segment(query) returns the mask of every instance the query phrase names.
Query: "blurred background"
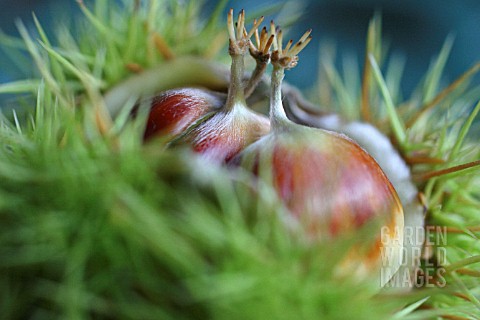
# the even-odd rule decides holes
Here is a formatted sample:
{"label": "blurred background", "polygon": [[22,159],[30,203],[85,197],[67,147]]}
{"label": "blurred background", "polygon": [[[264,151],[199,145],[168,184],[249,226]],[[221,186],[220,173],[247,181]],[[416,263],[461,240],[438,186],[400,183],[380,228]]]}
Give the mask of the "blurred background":
{"label": "blurred background", "polygon": [[[287,74],[287,80],[303,88],[307,88],[315,82],[318,63],[319,46],[328,43],[336,45],[337,60],[348,54],[357,59],[360,66],[363,62],[367,24],[376,11],[381,13],[383,25],[383,35],[390,45],[390,53],[405,57],[406,61],[403,89],[408,93],[419,80],[428,67],[431,60],[439,51],[448,35],[452,35],[454,39],[453,47],[446,68],[447,80],[452,80],[480,59],[480,0],[451,1],[447,0],[405,0],[399,1],[389,0],[304,0],[291,2],[288,15],[284,9],[281,21],[287,21],[295,15],[300,14],[298,23],[290,29],[288,36],[297,39],[309,28],[313,29],[313,41],[302,54],[299,66]],[[63,19],[72,19],[78,12],[76,0],[0,0],[0,27],[3,32],[10,35],[16,35],[15,19],[21,19],[28,25],[32,25],[32,11],[36,14],[43,25],[50,29]],[[229,1],[227,8],[233,7],[236,11],[244,7],[251,14],[283,2],[279,0],[244,0],[242,1]],[[14,73],[10,64],[6,60],[4,56],[0,56],[0,82],[11,80]],[[217,1],[207,0],[205,4],[205,14],[212,10]]]}

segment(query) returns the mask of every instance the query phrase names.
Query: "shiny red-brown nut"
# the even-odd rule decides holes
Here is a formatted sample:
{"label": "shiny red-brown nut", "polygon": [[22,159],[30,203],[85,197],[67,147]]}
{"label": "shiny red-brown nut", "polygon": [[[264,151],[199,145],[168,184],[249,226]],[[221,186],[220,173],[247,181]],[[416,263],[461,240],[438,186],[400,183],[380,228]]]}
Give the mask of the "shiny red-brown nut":
{"label": "shiny red-brown nut", "polygon": [[[394,222],[402,216],[402,207],[395,190],[390,182],[374,159],[357,144],[345,136],[323,130],[292,125],[291,130],[284,132],[272,132],[247,148],[239,155],[243,163],[248,163],[258,174],[267,169],[272,178],[272,183],[279,196],[296,219],[308,222],[308,229],[311,233],[323,237],[333,236],[356,229],[376,216],[391,216],[387,221]],[[261,162],[262,159],[269,159],[269,163]]]}
{"label": "shiny red-brown nut", "polygon": [[147,140],[155,136],[165,136],[174,137],[181,134],[194,123],[210,112],[218,110],[224,105],[226,96],[218,93],[203,89],[193,88],[180,88],[166,91],[152,99],[150,112],[148,117],[144,134],[144,139]]}
{"label": "shiny red-brown nut", "polygon": [[346,257],[340,264],[338,269],[340,274],[349,274],[364,275],[378,274],[379,268],[388,269],[388,277],[381,276],[379,284],[383,286],[398,269],[402,258],[404,221],[402,205],[394,188],[376,161],[354,141],[344,135],[320,129],[307,127],[294,123],[288,119],[283,108],[281,87],[285,70],[295,67],[298,61],[297,53],[307,45],[311,36],[308,30],[294,46],[292,40],[282,50],[282,32],[272,24],[272,29],[277,41],[272,56],[273,70],[271,80],[270,111],[271,132],[249,146],[231,161],[255,173],[262,181],[273,188],[288,211],[289,220],[311,240],[320,241],[348,234],[355,235],[361,227],[374,223],[370,235],[364,235],[345,253]]}
{"label": "shiny red-brown nut", "polygon": [[[353,141],[342,135],[318,129],[304,127],[292,123],[288,130],[275,130],[248,147],[233,160],[249,170],[253,170],[258,177],[272,186],[290,213],[293,222],[306,232],[306,238],[321,241],[352,233],[371,222],[377,221],[383,226],[372,232],[371,236],[359,242],[374,243],[364,256],[357,256],[354,249],[348,254],[352,259],[345,260],[345,266],[354,267],[359,273],[364,274],[380,268],[386,254],[390,255],[385,267],[395,271],[400,265],[403,237],[403,208],[394,188],[374,159]],[[382,286],[387,279],[383,279]]]}

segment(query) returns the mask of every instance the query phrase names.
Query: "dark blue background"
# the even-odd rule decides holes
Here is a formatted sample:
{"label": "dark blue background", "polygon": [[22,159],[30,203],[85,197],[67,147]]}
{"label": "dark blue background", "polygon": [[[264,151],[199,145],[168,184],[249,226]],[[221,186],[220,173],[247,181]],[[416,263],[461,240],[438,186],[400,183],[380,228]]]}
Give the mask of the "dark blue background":
{"label": "dark blue background", "polygon": [[[315,81],[318,58],[318,44],[330,40],[337,44],[337,48],[340,56],[345,52],[356,53],[360,64],[363,59],[366,31],[369,20],[376,10],[382,12],[384,36],[391,43],[391,52],[402,54],[407,57],[405,80],[403,84],[405,90],[409,91],[427,69],[432,57],[437,54],[448,34],[455,35],[455,42],[446,68],[448,80],[452,80],[480,58],[480,0],[451,1],[447,0],[404,0],[400,1],[372,0],[314,0],[306,1],[306,10],[298,25],[291,30],[290,35],[296,39],[308,28],[313,28],[314,42],[301,54],[301,64],[287,75],[287,79],[302,87],[307,87]],[[63,19],[70,19],[78,12],[75,0],[6,0],[0,0],[0,29],[9,34],[16,34],[14,19],[19,18],[32,25],[31,12],[35,11],[40,20],[48,29]],[[231,1],[227,6],[237,9],[244,8],[251,12],[277,2],[273,0],[247,0],[243,1]],[[0,66],[0,83],[11,79],[12,69],[3,57]],[[215,5],[216,1],[206,1],[206,11]]]}

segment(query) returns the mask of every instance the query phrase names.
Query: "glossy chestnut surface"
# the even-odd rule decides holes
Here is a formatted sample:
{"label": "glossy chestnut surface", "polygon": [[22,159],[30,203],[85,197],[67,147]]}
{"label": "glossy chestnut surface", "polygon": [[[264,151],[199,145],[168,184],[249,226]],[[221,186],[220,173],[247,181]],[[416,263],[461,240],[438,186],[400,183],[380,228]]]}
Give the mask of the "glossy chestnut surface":
{"label": "glossy chestnut surface", "polygon": [[151,102],[151,107],[146,126],[144,135],[144,139],[147,140],[154,136],[176,136],[182,133],[189,127],[204,116],[210,112],[218,110],[225,104],[226,96],[216,92],[195,88],[182,88],[167,91],[154,97]]}
{"label": "glossy chestnut surface", "polygon": [[403,219],[402,206],[392,185],[374,159],[353,141],[342,135],[322,130],[303,127],[293,124],[292,129],[286,132],[272,133],[253,144],[240,154],[241,160],[235,160],[254,169],[260,177],[271,177],[271,182],[279,196],[296,219],[307,223],[309,232],[318,236],[335,236],[341,233],[356,229],[374,217],[386,217],[388,221]]}

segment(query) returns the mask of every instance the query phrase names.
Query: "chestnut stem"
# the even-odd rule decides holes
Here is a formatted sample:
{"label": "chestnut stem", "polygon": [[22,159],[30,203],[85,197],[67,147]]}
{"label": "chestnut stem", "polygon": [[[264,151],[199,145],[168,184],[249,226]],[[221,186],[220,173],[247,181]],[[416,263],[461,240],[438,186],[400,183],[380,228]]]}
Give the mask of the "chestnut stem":
{"label": "chestnut stem", "polygon": [[248,98],[254,91],[257,86],[261,80],[263,75],[264,74],[268,64],[268,60],[266,61],[257,61],[256,67],[255,68],[245,88],[244,92],[245,98]]}
{"label": "chestnut stem", "polygon": [[[270,60],[270,49],[275,39],[274,33],[269,36],[266,27],[263,28],[260,35],[257,27],[258,21],[254,20],[254,32],[256,43],[256,47],[250,40],[249,45],[249,51],[251,56],[255,59],[256,63],[255,69],[252,73],[247,85],[245,89],[245,95],[247,99],[251,95],[258,84],[260,82]],[[259,20],[262,21],[263,17]]]}
{"label": "chestnut stem", "polygon": [[274,68],[272,72],[271,86],[270,109],[270,121],[274,129],[279,129],[287,127],[291,122],[288,118],[285,112],[282,101],[282,94],[281,87],[284,76],[284,68],[278,65],[274,65]]}
{"label": "chestnut stem", "polygon": [[238,102],[240,102],[245,105],[245,98],[243,85],[244,65],[244,55],[242,54],[231,53],[232,63],[231,67],[230,84],[229,84],[227,100],[225,108],[226,111],[231,111]]}

